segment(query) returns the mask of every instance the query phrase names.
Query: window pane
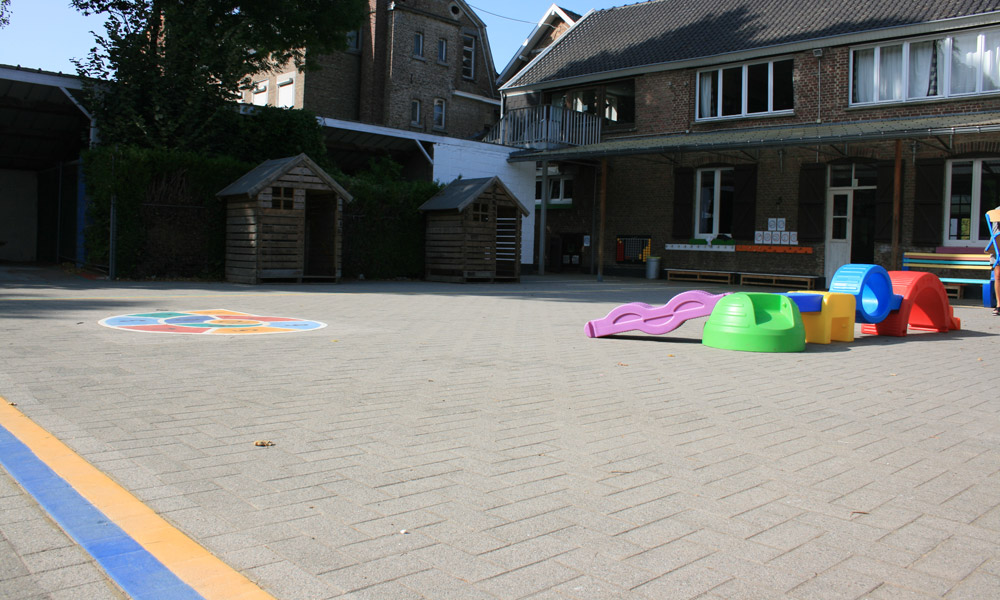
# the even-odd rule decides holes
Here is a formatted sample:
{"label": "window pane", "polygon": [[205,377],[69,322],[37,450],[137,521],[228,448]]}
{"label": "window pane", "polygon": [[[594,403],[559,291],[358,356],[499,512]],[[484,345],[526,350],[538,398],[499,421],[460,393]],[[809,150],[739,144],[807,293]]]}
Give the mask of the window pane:
{"label": "window pane", "polygon": [[777,61],[773,63],[772,104],[772,110],[776,111],[785,110],[790,110],[794,108],[793,68],[793,60],[787,60]]}
{"label": "window pane", "polygon": [[973,164],[969,162],[956,162],[952,164],[951,181],[951,193],[949,205],[949,225],[948,238],[952,240],[966,240],[970,239],[972,191],[972,172]]}
{"label": "window pane", "polygon": [[769,63],[748,65],[747,70],[747,113],[760,113],[768,111],[769,84]]}
{"label": "window pane", "polygon": [[597,103],[597,91],[594,89],[587,89],[585,90],[576,90],[570,93],[571,109],[580,112],[584,112],[596,115],[598,114]]}
{"label": "window pane", "polygon": [[730,234],[732,230],[733,208],[735,193],[735,171],[731,169],[721,170],[720,179],[718,224],[717,229],[719,234]]}
{"label": "window pane", "polygon": [[439,39],[438,44],[438,61],[442,62],[446,62],[447,58],[447,41],[444,39]]}
{"label": "window pane", "polygon": [[852,169],[853,165],[849,164],[839,164],[830,166],[830,187],[849,187],[853,185],[853,180]]}
{"label": "window pane", "polygon": [[696,234],[713,234],[715,183],[715,171],[702,171],[700,175],[698,198]]}
{"label": "window pane", "polygon": [[994,208],[1000,207],[1000,161],[983,161],[981,169],[981,180],[978,216],[977,221],[980,240],[990,240],[990,233],[983,216],[985,212]]}
{"label": "window pane", "polygon": [[953,37],[951,69],[951,93],[955,94],[975,92],[977,88],[976,82],[977,78],[977,67],[979,63],[978,34],[967,34]]}
{"label": "window pane", "polygon": [[560,189],[560,185],[561,181],[557,177],[549,180],[550,186],[550,194],[549,198],[553,200],[557,200],[561,198]]}
{"label": "window pane", "polygon": [[418,124],[420,123],[420,102],[414,99],[411,103],[411,123]]}
{"label": "window pane", "polygon": [[419,33],[415,33],[413,43],[413,54],[416,56],[423,56],[423,36]]}
{"label": "window pane", "polygon": [[605,118],[611,121],[619,123],[635,123],[635,100],[634,81],[630,80],[609,84],[605,89]]}
{"label": "window pane", "polygon": [[875,100],[874,91],[874,49],[853,51],[853,60],[852,103],[858,103],[871,102]]}
{"label": "window pane", "polygon": [[698,118],[709,118],[718,116],[718,85],[719,71],[711,71],[698,74],[699,80],[699,95]]}
{"label": "window pane", "polygon": [[871,164],[854,164],[854,177],[857,181],[857,186],[877,186],[877,170],[875,166]]}
{"label": "window pane", "polygon": [[536,201],[540,201],[542,198],[542,180],[536,180],[535,187],[535,197]]}
{"label": "window pane", "polygon": [[983,55],[983,91],[994,91],[1000,89],[1000,31],[993,31],[985,32],[985,45]]}
{"label": "window pane", "polygon": [[573,198],[573,184],[574,183],[572,179],[565,179],[563,182],[563,198],[568,200]]}
{"label": "window pane", "polygon": [[726,116],[742,114],[742,99],[743,95],[742,84],[743,69],[741,66],[722,70],[722,115]]}
{"label": "window pane", "polygon": [[939,96],[939,75],[943,73],[944,63],[943,49],[944,45],[943,40],[932,40],[923,42],[913,43],[909,45],[909,66],[908,73],[909,77],[908,92],[908,98],[922,98]]}
{"label": "window pane", "polygon": [[880,47],[879,52],[879,92],[878,99],[882,101],[902,99],[902,45]]}
{"label": "window pane", "polygon": [[475,52],[475,37],[463,34],[462,72],[463,77],[470,79],[474,78]]}

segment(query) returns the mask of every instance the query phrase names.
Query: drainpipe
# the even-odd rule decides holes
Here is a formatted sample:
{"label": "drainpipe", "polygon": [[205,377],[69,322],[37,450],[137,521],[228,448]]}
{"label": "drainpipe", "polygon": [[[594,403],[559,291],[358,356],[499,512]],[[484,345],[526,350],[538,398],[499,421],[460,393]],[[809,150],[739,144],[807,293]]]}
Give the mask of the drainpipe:
{"label": "drainpipe", "polygon": [[605,230],[607,179],[607,159],[602,157],[601,162],[600,206],[600,219],[598,239],[598,261],[597,282],[603,282],[604,251],[605,245]]}
{"label": "drainpipe", "polygon": [[895,160],[894,171],[893,194],[892,233],[891,234],[891,265],[894,270],[899,267],[899,224],[900,220],[901,192],[902,183],[901,179],[902,161],[902,139],[897,139],[895,145]]}
{"label": "drainpipe", "polygon": [[821,115],[822,95],[822,85],[821,66],[823,53],[822,49],[814,49],[813,54],[817,61],[817,115],[816,122],[817,124],[822,123]]}

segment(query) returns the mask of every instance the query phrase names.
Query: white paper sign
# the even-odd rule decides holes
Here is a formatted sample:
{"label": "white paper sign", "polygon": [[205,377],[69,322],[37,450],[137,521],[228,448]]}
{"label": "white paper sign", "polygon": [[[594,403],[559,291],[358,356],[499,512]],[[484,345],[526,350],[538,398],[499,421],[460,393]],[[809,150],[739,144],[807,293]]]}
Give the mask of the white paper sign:
{"label": "white paper sign", "polygon": [[755,244],[762,244],[763,240],[763,236],[764,232],[762,231],[755,231],[755,235],[754,238]]}
{"label": "white paper sign", "polygon": [[785,231],[786,218],[778,218],[777,221],[777,231]]}
{"label": "white paper sign", "polygon": [[780,235],[781,241],[779,242],[783,245],[788,245],[790,242],[790,237],[789,232],[785,232],[783,231]]}
{"label": "white paper sign", "polygon": [[777,229],[777,219],[775,218],[768,218],[768,231],[776,231]]}
{"label": "white paper sign", "polygon": [[792,231],[790,232],[789,233],[789,243],[792,245],[798,245],[797,233],[796,231]]}
{"label": "white paper sign", "polygon": [[763,244],[771,244],[772,242],[772,232],[770,231],[766,231],[764,232],[763,233]]}

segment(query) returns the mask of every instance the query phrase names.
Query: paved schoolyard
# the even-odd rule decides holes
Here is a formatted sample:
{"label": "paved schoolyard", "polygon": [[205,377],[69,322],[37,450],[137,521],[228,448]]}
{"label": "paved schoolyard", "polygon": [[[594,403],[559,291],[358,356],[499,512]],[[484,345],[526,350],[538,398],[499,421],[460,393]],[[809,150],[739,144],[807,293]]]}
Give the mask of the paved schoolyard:
{"label": "paved schoolyard", "polygon": [[[691,286],[615,278],[526,277],[521,284],[471,285],[392,281],[295,286],[91,282],[40,268],[0,267],[0,394],[221,559],[281,600],[337,598],[795,598],[1000,598],[1000,320],[969,301],[956,307],[962,331],[891,338],[869,336],[789,355],[729,352],[700,345],[702,319],[666,335],[586,339],[582,326],[626,301],[660,304]],[[0,470],[0,598],[119,598],[94,565]],[[120,331],[97,325],[100,319],[134,312],[221,309],[326,322],[325,329],[278,335],[176,335]]]}

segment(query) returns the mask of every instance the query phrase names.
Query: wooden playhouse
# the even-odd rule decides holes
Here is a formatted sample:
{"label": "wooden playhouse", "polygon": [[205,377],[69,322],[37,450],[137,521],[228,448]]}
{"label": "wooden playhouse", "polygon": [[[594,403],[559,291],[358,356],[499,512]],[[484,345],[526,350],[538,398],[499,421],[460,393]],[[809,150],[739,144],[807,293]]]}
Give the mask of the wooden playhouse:
{"label": "wooden playhouse", "polygon": [[419,208],[426,216],[425,253],[425,279],[432,281],[461,282],[475,281],[520,280],[521,220],[529,211],[498,177],[475,179],[458,179],[447,186]]}
{"label": "wooden playhouse", "polygon": [[352,199],[346,190],[304,154],[291,157],[266,161],[216,194],[227,202],[226,249],[225,275],[228,281],[255,284],[268,279],[321,279],[340,280],[342,264],[342,219],[343,201]]}

